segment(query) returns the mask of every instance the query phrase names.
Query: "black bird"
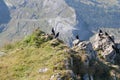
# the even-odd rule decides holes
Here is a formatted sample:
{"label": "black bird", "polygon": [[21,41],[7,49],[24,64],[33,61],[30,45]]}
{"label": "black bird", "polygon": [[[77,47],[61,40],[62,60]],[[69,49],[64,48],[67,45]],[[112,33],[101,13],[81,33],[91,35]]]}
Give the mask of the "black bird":
{"label": "black bird", "polygon": [[98,36],[101,38],[102,38],[103,34],[103,32],[100,28]]}
{"label": "black bird", "polygon": [[114,44],[115,42],[112,37],[108,36],[109,40],[110,39]]}
{"label": "black bird", "polygon": [[55,36],[55,38],[58,38],[59,34],[59,31]]}
{"label": "black bird", "polygon": [[55,31],[53,27],[52,29],[52,33],[55,37]]}
{"label": "black bird", "polygon": [[114,45],[112,45],[112,48],[115,50],[116,49]]}
{"label": "black bird", "polygon": [[98,36],[101,37],[101,34],[99,32]]}
{"label": "black bird", "polygon": [[114,43],[115,43],[112,37],[111,38],[107,32],[105,32],[105,35],[108,36],[109,39]]}
{"label": "black bird", "polygon": [[119,49],[116,47],[112,45],[112,48],[117,52],[115,53],[119,53]]}
{"label": "black bird", "polygon": [[103,32],[100,28],[99,33],[103,33]]}
{"label": "black bird", "polygon": [[79,37],[80,36],[76,35],[76,39],[79,39]]}
{"label": "black bird", "polygon": [[110,36],[109,35],[106,31],[105,34],[106,36]]}

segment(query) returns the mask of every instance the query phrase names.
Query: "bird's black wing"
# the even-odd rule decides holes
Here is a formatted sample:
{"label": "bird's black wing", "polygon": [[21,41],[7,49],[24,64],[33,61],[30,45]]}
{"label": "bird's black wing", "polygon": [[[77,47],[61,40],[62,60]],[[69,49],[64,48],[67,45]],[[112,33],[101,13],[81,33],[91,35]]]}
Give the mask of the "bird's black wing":
{"label": "bird's black wing", "polygon": [[109,35],[106,31],[105,34],[106,36],[110,36]]}
{"label": "bird's black wing", "polygon": [[115,42],[112,37],[109,36],[109,38],[114,44]]}
{"label": "bird's black wing", "polygon": [[76,39],[79,39],[79,37],[80,36],[76,35]]}
{"label": "bird's black wing", "polygon": [[100,28],[99,33],[103,33],[103,32]]}
{"label": "bird's black wing", "polygon": [[55,38],[58,38],[59,36],[59,31],[55,36]]}
{"label": "bird's black wing", "polygon": [[55,35],[55,31],[53,27],[52,30],[52,34]]}

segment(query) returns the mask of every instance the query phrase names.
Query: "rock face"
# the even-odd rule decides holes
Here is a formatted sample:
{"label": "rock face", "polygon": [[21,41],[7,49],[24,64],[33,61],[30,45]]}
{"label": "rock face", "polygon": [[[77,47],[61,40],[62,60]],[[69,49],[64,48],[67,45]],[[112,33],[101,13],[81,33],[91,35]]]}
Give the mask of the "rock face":
{"label": "rock face", "polygon": [[116,49],[113,48],[116,47],[117,49],[114,39],[114,37],[109,35],[106,31],[105,33],[103,32],[97,34],[90,40],[92,40],[92,44],[94,49],[100,51],[100,55],[108,61],[114,62],[114,58],[115,58],[117,52]]}
{"label": "rock face", "polygon": [[[116,65],[113,64],[116,64],[115,58],[116,60],[117,56],[115,56],[120,54],[120,48],[119,46],[120,44],[116,43],[114,39],[114,36],[109,35],[108,33],[101,30],[100,29],[99,33],[95,34],[91,39],[90,41],[83,41],[76,39],[73,41],[73,45],[76,41],[76,45],[74,45],[72,49],[76,51],[77,53],[82,55],[81,60],[82,61],[84,66],[87,71],[85,71],[83,76],[83,80],[94,80],[93,75],[88,71],[93,68],[90,68],[96,65],[92,65],[95,63],[90,63],[93,61],[91,60],[99,61],[101,65],[101,63],[107,64],[105,63],[110,63],[112,67]],[[112,70],[114,71],[111,71],[111,75],[113,79],[111,80],[116,80],[116,71]],[[81,52],[82,50],[82,54]],[[100,70],[100,67],[99,68]]]}
{"label": "rock face", "polygon": [[119,54],[120,52],[119,44],[116,43],[114,39],[114,36],[109,35],[107,32],[103,32],[101,29],[101,31],[93,36],[90,41],[81,41],[77,39],[76,38],[73,42],[73,46],[74,44],[73,49],[76,49],[74,50],[79,51],[84,50],[88,55],[90,60],[91,59],[98,57],[96,56],[99,55],[101,56],[99,57],[103,57],[106,61],[110,62],[114,62],[114,60],[116,56],[116,54]]}
{"label": "rock face", "polygon": [[36,1],[28,0],[4,0],[4,2],[9,10],[11,18],[9,22],[10,23],[6,23],[6,29],[1,31],[1,44],[3,41],[5,42],[13,40],[14,41],[16,39],[20,39],[25,36],[31,34],[33,30],[34,30],[38,27],[44,31],[48,33],[51,33],[51,28],[54,27],[55,27],[55,31],[60,32],[60,38],[62,38],[65,42],[70,43],[69,39],[73,36],[72,34],[72,30],[75,28],[73,27],[76,23],[76,17],[74,9],[73,9],[66,4],[64,0],[34,0]]}
{"label": "rock face", "polygon": [[[0,3],[2,6],[0,9],[1,10],[0,15],[2,15],[2,20],[0,19],[3,22],[0,22],[0,33],[1,31],[0,38],[0,44],[5,43],[8,41],[15,41],[16,39],[20,39],[27,35],[31,34],[34,29],[38,27],[39,27],[44,31],[50,34],[52,26],[53,27],[55,27],[55,30],[60,32],[60,38],[66,42],[66,43],[71,44],[72,41],[71,36],[74,40],[74,35],[79,34],[79,38],[80,36],[81,40],[85,40],[92,36],[94,32],[96,32],[98,28],[101,28],[107,31],[113,35],[117,36],[116,38],[117,40],[120,36],[119,35],[120,21],[119,8],[120,8],[119,3],[120,5],[119,0],[112,0],[108,1],[106,0],[102,1],[102,0],[97,1],[91,0],[33,0],[35,1],[31,0],[1,0],[1,3]],[[3,16],[6,15],[8,16]],[[113,29],[116,28],[118,29]]]}
{"label": "rock face", "polygon": [[[91,42],[87,41],[80,41],[79,39],[79,44],[77,41],[77,45],[73,46],[73,50],[74,48],[77,52],[78,51],[84,50],[87,54],[89,58],[89,59],[94,58],[96,58],[96,53],[92,46]],[[72,41],[75,42],[77,40]]]}
{"label": "rock face", "polygon": [[[75,9],[77,19],[76,17],[77,21],[78,19],[78,24],[75,26],[79,27],[76,29],[80,29],[80,30],[82,33],[79,32],[82,37],[83,34],[86,36],[83,36],[83,38],[88,38],[86,37],[90,36],[90,33],[95,31],[99,28],[108,28],[105,30],[109,31],[109,28],[120,28],[120,22],[119,24],[120,19],[116,19],[119,17],[120,17],[119,12],[119,8],[120,8],[119,4],[119,0],[114,0],[106,1],[108,0],[102,1],[103,0],[98,1],[90,0],[65,0],[66,2],[67,3],[73,8]],[[116,35],[120,34],[118,32],[112,32],[113,34],[117,33]],[[115,29],[113,30],[115,31]]]}

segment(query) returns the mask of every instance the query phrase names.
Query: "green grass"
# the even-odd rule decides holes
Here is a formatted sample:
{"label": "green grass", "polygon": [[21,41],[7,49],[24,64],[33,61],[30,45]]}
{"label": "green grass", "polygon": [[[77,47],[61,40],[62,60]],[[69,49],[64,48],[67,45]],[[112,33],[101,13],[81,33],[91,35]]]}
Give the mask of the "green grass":
{"label": "green grass", "polygon": [[[39,32],[36,33],[35,31],[31,36],[26,37],[23,41],[18,42],[15,44],[14,45],[10,44],[4,46],[4,48],[2,48],[7,54],[6,56],[0,57],[0,80],[49,80],[50,76],[52,76],[54,72],[55,71],[64,70],[64,65],[63,60],[67,59],[68,55],[69,57],[68,53],[64,52],[66,51],[64,50],[68,48],[62,43],[57,40],[52,40],[49,37],[46,41],[45,38],[41,35],[46,35],[42,32],[37,31]],[[45,73],[41,73],[37,72],[42,68],[48,68],[48,71]],[[60,44],[55,45],[57,46],[52,46],[53,42],[54,41],[55,41]],[[37,42],[39,43],[36,43]]]}
{"label": "green grass", "polygon": [[[47,35],[43,32],[39,30],[37,30],[33,32],[33,34],[27,37],[21,41],[14,43],[9,44],[0,49],[1,50],[7,54],[1,57],[0,58],[0,80],[49,80],[51,76],[57,73],[60,73],[61,77],[61,79],[66,80],[72,80],[69,72],[71,69],[74,73],[75,74],[80,76],[81,79],[85,73],[88,73],[93,75],[95,80],[107,80],[111,79],[111,77],[110,73],[112,70],[117,72],[118,75],[116,76],[119,76],[119,70],[105,64],[104,60],[96,60],[94,59],[90,60],[89,68],[88,66],[87,68],[85,64],[84,66],[84,63],[87,57],[86,56],[86,52],[83,50],[81,50],[76,47],[72,49],[68,48],[63,42],[57,39],[53,39],[51,35],[45,36]],[[39,69],[43,69],[41,68],[48,68],[48,71],[44,73],[39,73]],[[68,71],[66,68],[65,62],[66,60],[69,61],[70,65],[69,64],[70,68]],[[73,66],[71,66],[70,60],[73,59]],[[75,79],[73,80],[82,80],[80,79],[76,79],[79,77],[75,77]],[[98,58],[104,59],[100,57],[102,55],[98,55]],[[55,80],[56,80],[56,78],[52,79]],[[100,54],[100,51],[99,52]]]}
{"label": "green grass", "polygon": [[[46,47],[42,48],[37,48],[30,46],[32,47],[27,47],[21,50],[22,49],[17,49],[16,51],[16,49],[10,52],[7,53],[9,54],[0,58],[0,76],[2,80],[10,80],[8,79],[17,80],[23,80],[21,79],[28,80],[36,80],[40,78],[41,78],[41,80],[45,80],[46,79],[42,79],[42,76],[43,78],[47,78],[46,80],[48,80],[52,74],[53,72],[54,66],[56,63],[60,65],[56,66],[58,70],[63,68],[63,66],[61,65],[62,60],[64,60],[66,56],[64,56],[68,54],[61,50],[59,51],[57,48],[53,48],[46,45]],[[38,71],[41,68],[43,68],[46,67],[50,70],[46,73],[45,72],[45,77],[43,74],[39,74]],[[46,43],[49,44],[49,42]]]}

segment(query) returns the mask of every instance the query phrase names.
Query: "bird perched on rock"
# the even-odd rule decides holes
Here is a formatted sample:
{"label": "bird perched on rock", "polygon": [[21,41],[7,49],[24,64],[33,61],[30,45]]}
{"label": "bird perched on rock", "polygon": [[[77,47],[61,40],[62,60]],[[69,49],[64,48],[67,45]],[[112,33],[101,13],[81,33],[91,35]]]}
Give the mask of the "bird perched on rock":
{"label": "bird perched on rock", "polygon": [[59,34],[59,31],[55,36],[55,38],[58,38]]}
{"label": "bird perched on rock", "polygon": [[79,39],[79,37],[80,36],[76,35],[76,39]]}
{"label": "bird perched on rock", "polygon": [[55,37],[53,38],[58,38],[59,37],[59,33],[58,31],[57,35],[55,31],[53,27],[51,31],[53,33],[51,34]]}
{"label": "bird perched on rock", "polygon": [[52,34],[55,35],[55,31],[53,27],[52,30]]}
{"label": "bird perched on rock", "polygon": [[115,43],[112,37],[110,36],[109,35],[106,31],[105,34],[113,43]]}
{"label": "bird perched on rock", "polygon": [[108,36],[109,40],[110,39],[114,44],[115,42],[112,37]]}
{"label": "bird perched on rock", "polygon": [[103,32],[100,28],[99,33],[103,33]]}
{"label": "bird perched on rock", "polygon": [[105,34],[106,36],[110,36],[109,35],[106,31]]}
{"label": "bird perched on rock", "polygon": [[103,32],[100,28],[98,36],[101,38],[103,38]]}
{"label": "bird perched on rock", "polygon": [[74,47],[75,46],[79,44],[80,43],[79,36],[77,35],[74,37],[76,38],[73,42]]}
{"label": "bird perched on rock", "polygon": [[114,45],[111,46],[113,47],[111,48],[116,49]]}
{"label": "bird perched on rock", "polygon": [[119,53],[119,50],[116,46],[112,45],[112,48],[117,52],[115,53]]}

